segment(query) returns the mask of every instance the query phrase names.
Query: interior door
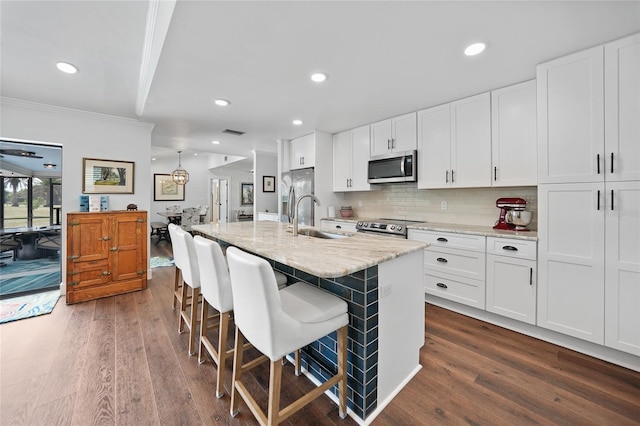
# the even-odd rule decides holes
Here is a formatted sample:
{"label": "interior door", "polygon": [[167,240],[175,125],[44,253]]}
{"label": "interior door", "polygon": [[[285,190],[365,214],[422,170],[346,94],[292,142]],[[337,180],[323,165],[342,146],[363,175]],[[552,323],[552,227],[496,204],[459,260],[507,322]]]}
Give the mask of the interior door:
{"label": "interior door", "polygon": [[228,223],[228,179],[220,179],[219,182],[219,209],[218,207],[219,221],[221,223]]}

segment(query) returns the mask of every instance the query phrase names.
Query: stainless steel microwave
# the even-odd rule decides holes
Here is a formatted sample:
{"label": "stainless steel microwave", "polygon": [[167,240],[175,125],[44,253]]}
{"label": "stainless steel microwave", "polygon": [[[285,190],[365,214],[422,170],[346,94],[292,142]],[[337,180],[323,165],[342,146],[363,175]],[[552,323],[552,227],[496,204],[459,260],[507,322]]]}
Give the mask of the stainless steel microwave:
{"label": "stainless steel microwave", "polygon": [[368,165],[368,183],[374,183],[407,182],[417,182],[417,151],[406,151],[386,154],[370,158]]}

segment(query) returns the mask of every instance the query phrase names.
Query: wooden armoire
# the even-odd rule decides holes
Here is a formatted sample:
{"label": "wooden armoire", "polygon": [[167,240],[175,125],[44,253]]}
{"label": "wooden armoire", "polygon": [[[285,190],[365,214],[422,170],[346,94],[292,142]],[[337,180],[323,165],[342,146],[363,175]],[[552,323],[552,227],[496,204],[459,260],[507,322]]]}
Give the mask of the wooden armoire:
{"label": "wooden armoire", "polygon": [[80,212],[67,214],[67,250],[66,303],[70,304],[134,291],[147,289],[147,211],[106,211],[104,212]]}

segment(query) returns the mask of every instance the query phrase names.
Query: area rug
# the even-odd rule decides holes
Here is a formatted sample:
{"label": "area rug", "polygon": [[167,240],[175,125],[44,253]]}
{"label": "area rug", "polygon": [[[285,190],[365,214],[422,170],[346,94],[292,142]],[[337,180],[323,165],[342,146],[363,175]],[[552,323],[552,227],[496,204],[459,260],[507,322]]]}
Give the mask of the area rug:
{"label": "area rug", "polygon": [[0,324],[41,315],[48,314],[52,312],[60,296],[60,289],[16,297],[0,301]]}
{"label": "area rug", "polygon": [[157,256],[153,257],[151,257],[150,262],[151,268],[165,267],[174,266],[174,262],[173,257]]}

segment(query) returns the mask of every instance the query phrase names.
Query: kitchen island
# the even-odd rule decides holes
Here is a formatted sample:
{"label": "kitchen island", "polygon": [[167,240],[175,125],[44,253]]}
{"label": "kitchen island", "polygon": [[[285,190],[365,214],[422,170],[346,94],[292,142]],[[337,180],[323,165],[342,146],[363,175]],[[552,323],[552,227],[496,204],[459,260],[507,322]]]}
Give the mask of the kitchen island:
{"label": "kitchen island", "polygon": [[[350,414],[362,423],[370,422],[419,370],[419,350],[424,344],[424,318],[423,249],[428,245],[421,242],[343,232],[329,239],[301,235],[294,237],[286,224],[275,222],[245,222],[193,226],[193,233],[218,241],[223,247],[232,245],[267,259],[274,268],[287,276],[289,284],[302,281],[330,292],[347,301],[349,314],[348,349],[348,405]],[[334,374],[337,366],[335,333],[310,345],[303,350],[302,364],[308,375],[321,381]]]}

